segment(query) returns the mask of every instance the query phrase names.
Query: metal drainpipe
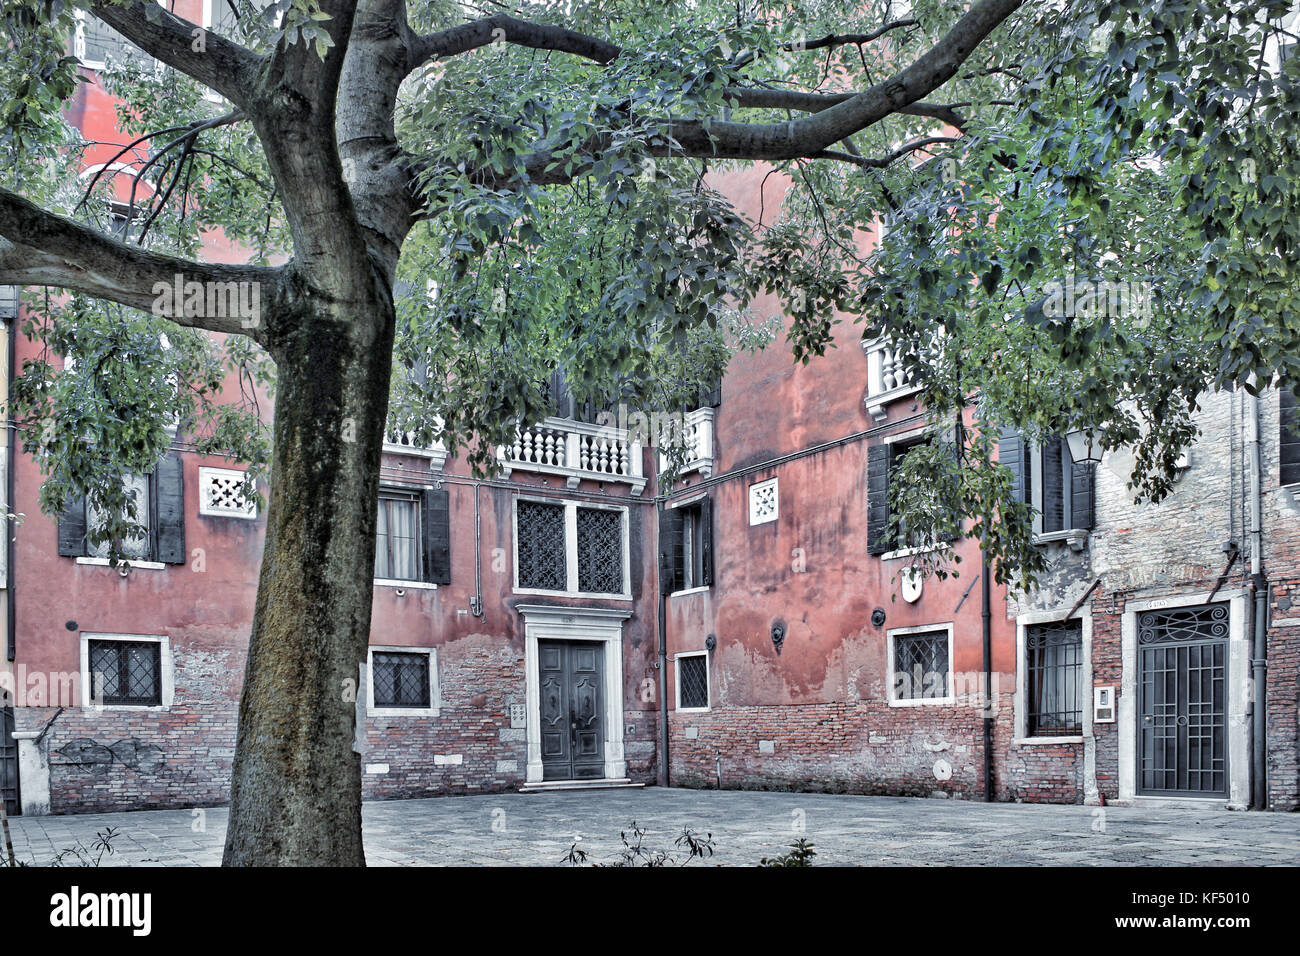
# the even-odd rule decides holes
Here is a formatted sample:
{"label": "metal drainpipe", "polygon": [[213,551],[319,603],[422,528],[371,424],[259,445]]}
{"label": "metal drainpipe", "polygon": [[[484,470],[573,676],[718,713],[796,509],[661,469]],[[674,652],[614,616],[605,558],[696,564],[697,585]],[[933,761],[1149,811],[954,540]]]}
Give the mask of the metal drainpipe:
{"label": "metal drainpipe", "polygon": [[481,525],[479,505],[479,493],[482,483],[476,482],[473,489],[474,497],[475,554],[475,595],[471,602],[471,613],[481,619],[485,619],[485,610],[483,604],[483,597],[481,579]]}
{"label": "metal drainpipe", "polygon": [[[658,684],[660,703],[660,746],[661,758],[658,784],[667,788],[670,784],[669,761],[669,735],[667,689],[666,598],[659,576],[663,571],[658,558],[659,551],[656,545],[656,585],[659,592],[658,599]],[[665,501],[661,498],[656,503],[656,543],[658,538]]]}
{"label": "metal drainpipe", "polygon": [[[15,355],[17,323],[17,309],[9,323],[7,340],[8,356],[8,375],[5,402],[5,425],[7,434],[6,485],[5,491],[7,512],[14,513],[16,432],[13,422],[11,403],[15,368]],[[16,658],[15,566],[15,529],[9,518],[3,518],[3,524],[6,534],[6,600],[7,660],[11,662]]]}
{"label": "metal drainpipe", "polygon": [[1252,708],[1252,809],[1263,810],[1267,805],[1267,620],[1268,581],[1263,571],[1262,504],[1262,469],[1259,397],[1248,395],[1246,399],[1250,426],[1248,468],[1251,527],[1251,589],[1254,597],[1252,675],[1254,690]]}
{"label": "metal drainpipe", "polygon": [[989,582],[990,566],[987,554],[981,542],[982,569],[981,574],[981,611],[985,706],[983,725],[984,798],[986,802],[994,802],[992,740],[993,732],[993,709],[991,627],[991,591]]}

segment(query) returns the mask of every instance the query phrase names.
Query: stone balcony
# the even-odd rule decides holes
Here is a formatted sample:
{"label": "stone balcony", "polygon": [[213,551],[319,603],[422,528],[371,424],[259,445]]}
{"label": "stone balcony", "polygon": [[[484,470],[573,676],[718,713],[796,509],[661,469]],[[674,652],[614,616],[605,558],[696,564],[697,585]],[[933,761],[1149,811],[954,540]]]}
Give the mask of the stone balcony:
{"label": "stone balcony", "polygon": [[565,476],[568,488],[576,488],[582,479],[628,484],[633,495],[640,495],[646,484],[642,460],[642,444],[625,429],[590,424],[562,418],[547,418],[541,424],[520,429],[513,444],[499,447],[497,456],[503,473],[507,477],[515,470],[528,471]]}
{"label": "stone balcony", "polygon": [[430,447],[425,447],[415,440],[415,432],[403,432],[396,430],[389,430],[386,434],[383,449],[384,454],[400,454],[428,458],[431,471],[443,471],[448,454],[445,445],[440,441],[436,441]]}
{"label": "stone balcony", "polygon": [[[674,424],[679,427],[686,447],[687,459],[679,474],[684,475],[696,472],[707,478],[712,475],[714,464],[714,431],[715,409],[711,407],[701,407],[677,419]],[[659,457],[659,469],[661,473],[669,472],[670,464],[668,457],[661,453]]]}
{"label": "stone balcony", "polygon": [[862,346],[868,361],[868,387],[864,404],[869,415],[876,421],[882,421],[886,416],[886,405],[917,390],[917,386],[912,383],[912,378],[905,367],[903,350],[882,339],[862,342]]}

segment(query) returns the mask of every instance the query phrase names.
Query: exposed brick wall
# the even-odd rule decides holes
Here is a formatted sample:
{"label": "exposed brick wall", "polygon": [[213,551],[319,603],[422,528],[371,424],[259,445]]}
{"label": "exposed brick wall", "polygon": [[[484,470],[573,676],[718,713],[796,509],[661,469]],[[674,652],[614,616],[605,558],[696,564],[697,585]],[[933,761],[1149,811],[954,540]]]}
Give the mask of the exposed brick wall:
{"label": "exposed brick wall", "polygon": [[22,707],[15,710],[19,730],[46,730],[40,745],[48,756],[52,813],[211,806],[228,800],[237,724],[238,689],[246,658],[243,649],[171,635],[175,694],[172,706],[164,712],[68,707]]}
{"label": "exposed brick wall", "polygon": [[[882,701],[839,701],[781,706],[730,706],[705,712],[669,713],[672,782],[679,786],[716,788],[720,756],[723,789],[795,790],[983,799],[982,711],[971,704],[892,707]],[[999,695],[994,737],[994,780],[997,799],[1016,799],[1016,785],[1009,782],[1004,750],[1010,738],[1011,695]]]}

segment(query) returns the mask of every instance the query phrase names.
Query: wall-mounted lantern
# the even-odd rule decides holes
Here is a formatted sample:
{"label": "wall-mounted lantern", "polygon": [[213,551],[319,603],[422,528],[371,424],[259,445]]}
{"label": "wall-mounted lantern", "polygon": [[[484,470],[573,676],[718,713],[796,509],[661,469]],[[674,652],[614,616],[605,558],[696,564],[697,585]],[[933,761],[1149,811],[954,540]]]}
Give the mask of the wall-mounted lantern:
{"label": "wall-mounted lantern", "polygon": [[1103,450],[1101,443],[1101,435],[1093,429],[1081,429],[1066,433],[1066,439],[1072,459],[1076,463],[1098,463],[1102,460]]}

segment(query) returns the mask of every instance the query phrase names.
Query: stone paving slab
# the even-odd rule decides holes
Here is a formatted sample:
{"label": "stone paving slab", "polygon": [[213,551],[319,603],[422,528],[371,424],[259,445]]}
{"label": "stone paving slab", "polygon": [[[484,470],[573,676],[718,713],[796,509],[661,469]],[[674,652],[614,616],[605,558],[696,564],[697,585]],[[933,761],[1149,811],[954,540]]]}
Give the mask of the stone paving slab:
{"label": "stone paving slab", "polygon": [[[1102,808],[843,795],[646,788],[637,790],[497,794],[366,803],[362,811],[368,862],[382,866],[440,865],[557,866],[574,840],[593,860],[612,861],[620,851],[619,833],[634,821],[648,831],[645,845],[683,855],[671,845],[684,826],[712,835],[717,849],[709,864],[750,865],[780,853],[800,835],[815,844],[817,865],[1192,865],[1293,866],[1300,861],[1300,815],[1152,806]],[[11,818],[15,853],[25,861],[46,865],[57,852],[78,842],[89,848],[97,833],[113,826],[120,832],[102,866],[216,866],[220,861],[227,817],[226,808]]]}

